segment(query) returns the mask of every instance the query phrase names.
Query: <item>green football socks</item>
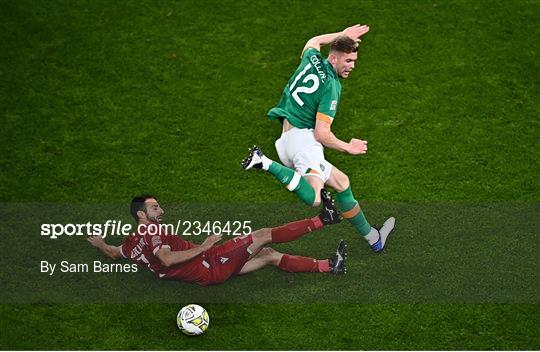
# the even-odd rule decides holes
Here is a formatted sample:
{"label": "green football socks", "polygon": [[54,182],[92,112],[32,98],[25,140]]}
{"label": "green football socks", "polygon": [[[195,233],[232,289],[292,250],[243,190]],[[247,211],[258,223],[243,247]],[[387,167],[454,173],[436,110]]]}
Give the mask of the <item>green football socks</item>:
{"label": "green football socks", "polygon": [[343,216],[345,218],[350,222],[357,231],[359,233],[364,237],[370,235],[372,227],[371,226],[366,219],[364,214],[361,210],[356,200],[353,195],[350,187],[342,192],[337,193],[336,198]]}
{"label": "green football socks", "polygon": [[[273,175],[277,180],[286,186],[288,190],[294,192],[299,199],[309,206],[313,206],[315,199],[315,191],[308,182],[295,171],[276,162],[272,161],[268,166],[267,171]],[[266,169],[265,167],[262,168]]]}

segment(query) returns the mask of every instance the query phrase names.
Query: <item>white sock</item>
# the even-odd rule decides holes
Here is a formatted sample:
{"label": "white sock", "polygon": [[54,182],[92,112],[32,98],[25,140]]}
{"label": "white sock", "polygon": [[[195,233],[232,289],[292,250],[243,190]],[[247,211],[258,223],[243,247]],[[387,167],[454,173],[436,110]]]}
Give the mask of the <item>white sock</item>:
{"label": "white sock", "polygon": [[372,245],[378,241],[380,236],[378,230],[372,227],[371,226],[371,230],[368,235],[364,236],[364,237],[368,242],[371,246]]}
{"label": "white sock", "polygon": [[262,161],[262,168],[263,170],[268,171],[269,168],[272,162],[272,160],[267,157],[263,155],[261,159]]}

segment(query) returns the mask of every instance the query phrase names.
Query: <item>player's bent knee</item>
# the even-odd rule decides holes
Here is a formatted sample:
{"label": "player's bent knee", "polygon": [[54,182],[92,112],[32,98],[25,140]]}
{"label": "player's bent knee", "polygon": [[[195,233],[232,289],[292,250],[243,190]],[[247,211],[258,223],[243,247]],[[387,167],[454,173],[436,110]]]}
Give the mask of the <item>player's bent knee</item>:
{"label": "player's bent knee", "polygon": [[259,253],[264,259],[268,264],[276,265],[277,266],[281,260],[281,258],[283,254],[269,247],[264,247]]}
{"label": "player's bent knee", "polygon": [[336,172],[333,178],[332,182],[329,182],[334,189],[339,192],[342,192],[347,189],[350,185],[350,181],[348,176],[342,172],[338,170],[336,170]]}
{"label": "player's bent knee", "polygon": [[273,253],[271,262],[270,262],[272,265],[279,266],[280,263],[283,256],[283,253],[282,253],[275,251],[274,252],[276,253]]}
{"label": "player's bent knee", "polygon": [[342,189],[338,190],[340,191],[343,191],[349,187],[350,186],[350,182],[349,178],[346,174],[342,174],[342,179],[341,177],[340,184]]}
{"label": "player's bent knee", "polygon": [[272,229],[270,228],[262,228],[251,233],[253,239],[256,240],[266,240],[269,238],[271,238],[271,233]]}

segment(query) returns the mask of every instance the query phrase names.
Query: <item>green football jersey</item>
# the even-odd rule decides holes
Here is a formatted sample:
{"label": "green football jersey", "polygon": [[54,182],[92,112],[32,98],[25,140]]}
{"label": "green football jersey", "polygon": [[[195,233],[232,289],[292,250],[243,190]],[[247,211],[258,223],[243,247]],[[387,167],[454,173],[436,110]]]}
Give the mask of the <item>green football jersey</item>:
{"label": "green football jersey", "polygon": [[316,121],[317,113],[323,114],[322,118],[331,124],[335,116],[341,93],[341,85],[338,77],[334,69],[327,59],[323,58],[320,52],[313,48],[308,48],[303,54],[301,62],[299,66],[290,79],[283,91],[282,97],[277,106],[271,109],[268,113],[268,117],[272,120],[280,117],[285,118],[295,127],[313,129]]}

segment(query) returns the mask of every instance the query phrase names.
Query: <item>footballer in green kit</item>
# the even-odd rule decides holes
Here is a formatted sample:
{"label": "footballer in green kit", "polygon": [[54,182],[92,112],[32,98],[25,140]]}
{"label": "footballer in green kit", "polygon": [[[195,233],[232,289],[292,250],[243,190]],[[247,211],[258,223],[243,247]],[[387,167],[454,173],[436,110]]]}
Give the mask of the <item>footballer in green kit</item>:
{"label": "footballer in green kit", "polygon": [[300,129],[315,129],[317,113],[322,114],[318,117],[326,118],[327,122],[331,123],[335,115],[339,103],[339,99],[341,92],[341,84],[335,72],[329,62],[322,58],[320,51],[313,48],[309,48],[303,52],[301,64],[288,83],[285,88],[281,99],[277,106],[269,111],[268,116],[272,119],[286,119],[293,126]]}
{"label": "footballer in green kit", "polygon": [[[370,31],[368,26],[358,24],[347,28],[340,32],[321,35],[311,38],[303,49],[300,64],[286,85],[278,105],[268,112],[268,117],[272,120],[278,119],[283,125],[282,135],[275,143],[276,149],[282,164],[267,158],[258,147],[254,146],[242,163],[244,169],[258,168],[269,172],[305,203],[311,206],[318,206],[321,202],[321,192],[326,184],[337,192],[336,199],[343,215],[359,233],[364,237],[375,252],[380,252],[384,249],[387,238],[395,226],[395,219],[390,216],[379,230],[370,225],[352,192],[348,177],[324,158],[324,147],[353,155],[361,155],[367,153],[367,141],[352,138],[348,143],[336,137],[331,130],[340,100],[341,90],[341,79],[346,79],[354,68],[358,57],[357,51],[361,36]],[[325,59],[320,52],[321,46],[330,45],[329,56]]]}

